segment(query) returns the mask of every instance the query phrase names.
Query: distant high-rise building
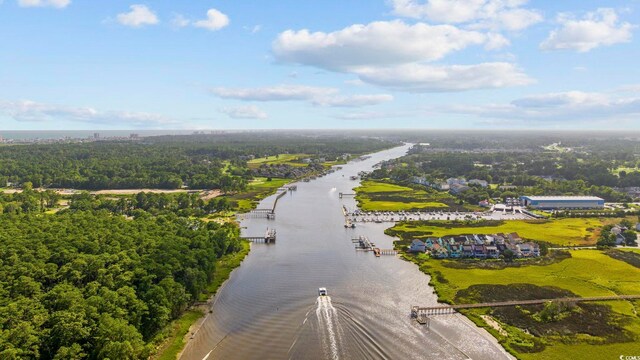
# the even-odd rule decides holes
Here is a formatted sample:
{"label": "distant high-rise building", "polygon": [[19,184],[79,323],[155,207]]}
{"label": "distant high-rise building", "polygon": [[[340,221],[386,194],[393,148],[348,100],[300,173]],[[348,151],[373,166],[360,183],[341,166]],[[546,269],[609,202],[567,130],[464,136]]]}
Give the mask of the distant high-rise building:
{"label": "distant high-rise building", "polygon": [[137,139],[139,138],[139,134],[135,133],[131,133],[129,137],[131,138],[129,139]]}
{"label": "distant high-rise building", "polygon": [[100,137],[100,133],[97,133],[97,132],[93,134],[93,138],[95,139],[99,139]]}

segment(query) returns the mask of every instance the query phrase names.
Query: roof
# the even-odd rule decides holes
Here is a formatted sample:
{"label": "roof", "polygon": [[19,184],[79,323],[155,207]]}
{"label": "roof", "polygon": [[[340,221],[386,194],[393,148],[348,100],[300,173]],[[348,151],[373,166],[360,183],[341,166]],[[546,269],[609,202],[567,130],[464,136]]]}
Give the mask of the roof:
{"label": "roof", "polygon": [[604,199],[598,197],[592,196],[522,196],[522,198],[526,198],[530,200],[538,200],[545,201],[543,200],[562,201],[577,201],[575,200],[582,201],[604,201]]}

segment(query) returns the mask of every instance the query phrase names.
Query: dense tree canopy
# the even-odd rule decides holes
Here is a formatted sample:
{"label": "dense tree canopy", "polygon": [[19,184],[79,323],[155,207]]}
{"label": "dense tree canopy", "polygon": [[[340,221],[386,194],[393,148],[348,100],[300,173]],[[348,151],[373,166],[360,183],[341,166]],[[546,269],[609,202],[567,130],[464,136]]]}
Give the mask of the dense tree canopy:
{"label": "dense tree canopy", "polygon": [[54,215],[26,214],[0,216],[0,358],[78,359],[82,358],[145,359],[150,351],[147,341],[172,319],[178,316],[203,290],[212,279],[216,258],[239,248],[238,229],[234,224],[221,226],[169,215],[154,217],[144,213],[132,220],[104,211],[70,211]]}

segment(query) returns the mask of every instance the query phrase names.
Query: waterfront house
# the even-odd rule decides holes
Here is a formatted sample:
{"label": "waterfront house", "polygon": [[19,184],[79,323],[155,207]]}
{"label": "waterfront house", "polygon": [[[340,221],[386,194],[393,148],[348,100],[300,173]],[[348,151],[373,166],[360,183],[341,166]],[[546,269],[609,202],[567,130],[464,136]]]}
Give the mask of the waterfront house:
{"label": "waterfront house", "polygon": [[474,255],[474,250],[472,245],[468,244],[464,244],[462,247],[462,256],[465,257],[473,257]]}
{"label": "waterfront house", "polygon": [[426,252],[426,243],[420,240],[416,239],[414,240],[413,240],[410,246],[410,252],[417,253],[422,253]]}
{"label": "waterfront house", "polygon": [[496,246],[492,245],[488,245],[490,246],[486,246],[486,256],[490,258],[498,258],[500,253],[499,252]]}
{"label": "waterfront house", "polygon": [[481,258],[486,258],[487,256],[487,252],[486,247],[483,243],[483,245],[475,245],[473,246],[474,252],[474,257]]}

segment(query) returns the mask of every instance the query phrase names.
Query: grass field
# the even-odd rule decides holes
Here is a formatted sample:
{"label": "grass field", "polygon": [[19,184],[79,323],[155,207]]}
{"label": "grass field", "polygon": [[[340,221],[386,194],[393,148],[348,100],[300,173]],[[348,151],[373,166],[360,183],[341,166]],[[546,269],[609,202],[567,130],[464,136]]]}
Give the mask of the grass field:
{"label": "grass field", "polygon": [[401,186],[382,182],[366,180],[362,182],[360,186],[355,189],[357,194],[356,199],[361,209],[367,211],[392,211],[413,210],[436,209],[441,210],[453,207],[459,208],[455,205],[455,199],[447,193],[433,192],[428,192],[424,190],[416,190],[409,187]]}
{"label": "grass field", "polygon": [[299,161],[300,160],[309,156],[305,154],[280,154],[280,155],[254,159],[247,162],[247,166],[250,168],[257,168],[261,165],[266,164],[266,165],[275,164],[285,164],[296,167],[304,167],[308,165]]}
{"label": "grass field", "polygon": [[457,224],[445,221],[412,222],[400,223],[387,231],[392,235],[403,237],[427,237],[432,236],[437,237],[466,234],[488,234],[517,232],[522,237],[526,239],[544,241],[560,246],[589,245],[594,245],[600,229],[604,224],[612,221],[611,219],[585,218],[568,218],[566,219],[544,220],[519,220],[485,223],[487,226],[479,226],[484,223],[466,224]]}
{"label": "grass field", "polygon": [[279,188],[292,181],[289,179],[285,179],[273,178],[270,182],[265,178],[257,178],[248,184],[246,191],[230,196],[229,199],[237,204],[237,212],[241,213],[250,211],[257,206],[258,202],[272,194]]}

